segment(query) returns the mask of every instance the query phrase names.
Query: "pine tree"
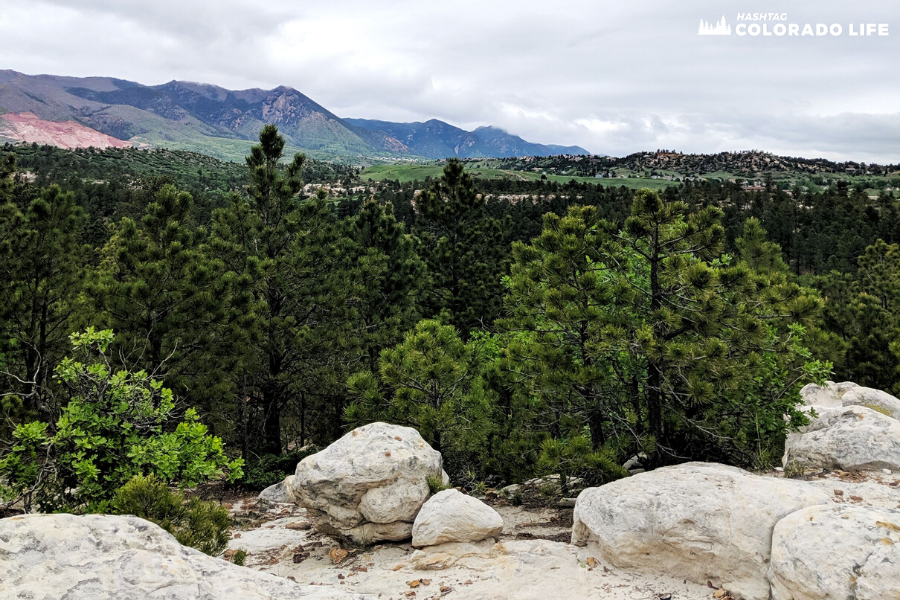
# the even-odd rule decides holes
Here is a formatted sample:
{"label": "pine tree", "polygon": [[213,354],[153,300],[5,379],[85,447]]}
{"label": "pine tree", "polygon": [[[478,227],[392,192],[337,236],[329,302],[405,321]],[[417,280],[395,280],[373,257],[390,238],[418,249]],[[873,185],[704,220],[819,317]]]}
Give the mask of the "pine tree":
{"label": "pine tree", "polygon": [[419,214],[416,226],[425,239],[426,247],[424,253],[432,279],[431,313],[436,314],[445,308],[449,313],[451,322],[466,336],[471,331],[491,324],[500,313],[502,293],[501,279],[507,268],[503,243],[503,233],[498,221],[487,214],[484,200],[477,191],[472,176],[464,172],[463,164],[457,159],[450,159],[444,169],[443,175],[418,197],[416,204]]}
{"label": "pine tree", "polygon": [[377,371],[379,355],[383,349],[393,346],[401,341],[404,333],[415,325],[420,315],[420,304],[429,282],[426,266],[418,255],[416,239],[404,232],[403,224],[396,221],[391,204],[381,205],[369,200],[348,223],[348,237],[356,243],[356,280],[360,283],[354,294],[352,317],[356,323],[356,338],[360,343],[365,367],[372,371]]}
{"label": "pine tree", "polygon": [[7,370],[16,377],[10,384],[28,398],[29,408],[48,416],[53,407],[49,405],[49,388],[53,368],[66,352],[71,318],[77,309],[86,253],[80,242],[80,234],[85,221],[84,212],[75,204],[73,194],[54,186],[45,189],[22,210],[9,202],[0,208],[0,296],[0,323],[4,323],[4,340],[8,346]]}
{"label": "pine tree", "polygon": [[[517,368],[519,381],[533,396],[544,401],[557,425],[551,436],[572,439],[586,428],[594,453],[610,445],[626,452],[645,451],[656,464],[691,455],[743,462],[770,462],[785,428],[784,413],[800,418],[793,406],[798,400],[798,384],[821,375],[829,366],[813,361],[799,342],[804,332],[799,323],[809,319],[820,306],[814,295],[787,281],[784,271],[761,272],[721,252],[720,210],[710,207],[693,212],[685,205],[644,189],[635,195],[633,210],[622,229],[598,219],[594,207],[572,208],[566,217],[546,216],[543,234],[530,246],[515,244],[505,329],[513,336],[507,352],[510,368]],[[771,251],[752,224],[744,235],[744,247],[758,246]],[[750,253],[759,261],[760,251]]]}
{"label": "pine tree", "polygon": [[[249,200],[235,195],[229,207],[215,212],[212,243],[216,254],[237,277],[235,287],[244,291],[246,306],[236,323],[236,335],[245,336],[240,369],[235,373],[243,426],[249,429],[257,422],[263,424],[258,436],[250,430],[242,439],[261,453],[279,454],[282,449],[282,412],[300,401],[299,417],[307,417],[306,393],[316,393],[322,402],[334,401],[334,389],[343,387],[347,377],[346,367],[332,361],[336,344],[340,344],[344,331],[336,325],[346,321],[338,318],[336,312],[345,308],[348,292],[347,264],[349,253],[347,240],[342,239],[334,217],[321,195],[304,201],[297,197],[302,187],[301,173],[306,157],[298,153],[288,165],[280,166],[285,142],[274,126],[266,125],[246,161],[250,172]],[[337,407],[319,409],[321,417],[339,425],[343,408],[338,397]],[[251,444],[248,436],[260,440]]]}
{"label": "pine tree", "polygon": [[205,242],[206,230],[194,224],[192,217],[192,196],[166,184],[158,192],[139,222],[126,217],[121,220],[103,251],[104,259],[85,291],[91,308],[86,317],[90,325],[116,331],[116,345],[125,352],[126,367],[145,370],[162,379],[180,395],[190,398],[195,405],[206,404],[209,400],[226,395],[228,391],[220,359],[227,353],[222,344],[222,327],[227,317],[232,277],[226,274],[223,263],[210,257]]}

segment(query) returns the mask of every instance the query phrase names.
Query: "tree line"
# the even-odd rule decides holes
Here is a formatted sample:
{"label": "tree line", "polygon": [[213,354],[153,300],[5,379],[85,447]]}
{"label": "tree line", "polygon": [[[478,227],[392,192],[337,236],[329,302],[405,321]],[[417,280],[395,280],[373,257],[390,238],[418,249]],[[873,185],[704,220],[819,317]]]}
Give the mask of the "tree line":
{"label": "tree line", "polygon": [[[22,181],[12,154],[0,161],[0,439],[7,454],[29,434],[24,425],[43,422],[41,438],[59,440],[75,413],[107,389],[128,389],[133,407],[149,401],[160,434],[199,427],[224,441],[225,453],[248,462],[335,440],[350,427],[379,419],[414,426],[442,454],[455,481],[514,481],[548,470],[601,482],[621,475],[623,460],[642,453],[648,466],[698,459],[761,467],[779,462],[785,431],[805,421],[796,409],[801,385],[832,376],[890,390],[897,384],[900,359],[895,289],[900,283],[896,200],[884,194],[874,202],[858,190],[838,187],[818,193],[748,192],[733,184],[691,183],[657,192],[581,184],[474,180],[457,160],[448,161],[441,178],[409,184],[387,183],[370,199],[332,201],[323,193],[302,197],[305,156],[283,157],[284,139],[267,125],[246,161],[246,185],[214,206],[198,206],[192,194],[165,181],[133,186],[120,207],[85,206],[83,187]],[[103,360],[103,367],[74,369],[69,355],[90,349]],[[161,415],[157,388],[171,391],[171,403]],[[214,447],[204,469],[227,464]],[[107,210],[101,233],[90,211]],[[118,370],[129,375],[111,387]],[[187,461],[181,471],[201,469]]]}

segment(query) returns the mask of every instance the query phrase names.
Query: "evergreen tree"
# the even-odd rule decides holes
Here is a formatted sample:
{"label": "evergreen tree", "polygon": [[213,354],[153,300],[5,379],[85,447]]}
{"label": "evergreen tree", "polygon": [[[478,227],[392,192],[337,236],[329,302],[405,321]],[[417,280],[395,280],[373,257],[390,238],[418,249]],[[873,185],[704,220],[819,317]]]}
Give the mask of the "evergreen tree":
{"label": "evergreen tree", "polygon": [[[799,341],[805,331],[797,324],[815,314],[819,300],[786,279],[784,273],[768,275],[721,253],[720,211],[711,207],[692,212],[681,202],[667,200],[645,189],[636,194],[632,213],[621,230],[597,218],[593,207],[573,208],[565,218],[546,215],[544,231],[531,247],[517,243],[507,302],[511,315],[505,327],[520,336],[509,348],[509,363],[521,366],[521,380],[537,398],[550,396],[552,418],[560,424],[552,437],[574,438],[584,426],[595,452],[610,444],[630,452],[643,449],[656,463],[694,456],[743,462],[772,460],[785,429],[784,414],[803,420],[794,408],[800,383],[823,375],[829,366],[812,361]],[[752,223],[743,239],[746,247],[758,233]]]}
{"label": "evergreen tree", "polygon": [[405,234],[403,224],[396,221],[391,204],[381,205],[369,200],[348,223],[348,235],[357,245],[356,278],[359,284],[354,296],[352,317],[356,323],[356,339],[360,342],[365,367],[372,371],[377,371],[379,354],[384,349],[400,342],[404,335],[419,319],[422,297],[429,284],[427,269],[417,253],[417,242],[412,236]]}
{"label": "evergreen tree", "polygon": [[185,192],[178,192],[173,185],[165,185],[157,193],[138,223],[127,217],[122,219],[103,251],[104,258],[86,292],[91,308],[87,316],[91,324],[116,331],[116,346],[123,350],[128,367],[144,370],[162,379],[180,395],[191,398],[193,405],[206,404],[209,399],[228,395],[227,383],[221,359],[228,349],[222,346],[222,325],[226,319],[229,302],[231,277],[226,274],[222,262],[211,258],[205,245],[206,230],[193,224],[191,217],[192,196]]}
{"label": "evergreen tree", "polygon": [[65,351],[73,313],[77,310],[85,259],[85,249],[79,243],[81,231],[85,220],[83,211],[74,203],[74,196],[55,185],[45,189],[22,210],[9,202],[0,208],[0,304],[0,320],[7,349],[7,372],[13,379],[6,382],[28,399],[28,408],[48,416],[53,407],[49,405],[49,387],[52,370]]}
{"label": "evergreen tree", "polygon": [[[345,306],[349,283],[346,276],[347,242],[341,238],[336,221],[321,195],[305,201],[298,199],[305,156],[298,153],[287,166],[280,166],[285,142],[274,126],[268,125],[260,132],[260,143],[254,146],[246,161],[250,172],[249,200],[235,195],[229,207],[214,213],[213,244],[217,256],[238,276],[234,284],[246,294],[247,305],[234,330],[247,337],[236,378],[245,450],[250,436],[260,441],[251,444],[261,453],[280,454],[282,447],[282,412],[300,400],[299,415],[302,420],[307,414],[307,392],[318,394],[322,402],[334,401],[333,389],[344,387],[347,367],[333,361],[335,345],[340,343],[347,322],[338,320],[334,312]],[[339,425],[343,408],[339,399],[331,411],[323,410],[319,413]],[[263,425],[258,435],[249,429],[257,422]],[[307,423],[301,423],[301,438]]]}
{"label": "evergreen tree", "polygon": [[420,195],[416,201],[418,212],[417,226],[426,241],[425,255],[432,280],[431,312],[435,315],[443,309],[449,310],[450,320],[465,336],[471,331],[491,324],[500,313],[502,292],[501,279],[506,270],[506,264],[502,230],[498,221],[487,214],[484,200],[477,190],[472,176],[464,171],[463,164],[457,159],[450,159],[444,168],[442,176]]}

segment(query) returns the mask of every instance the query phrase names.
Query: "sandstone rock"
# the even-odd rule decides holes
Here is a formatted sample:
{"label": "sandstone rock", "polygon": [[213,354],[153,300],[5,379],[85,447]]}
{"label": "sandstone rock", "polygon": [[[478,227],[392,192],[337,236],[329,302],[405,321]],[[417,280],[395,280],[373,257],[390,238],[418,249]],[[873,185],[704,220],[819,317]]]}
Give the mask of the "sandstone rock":
{"label": "sandstone rock", "polygon": [[307,457],[298,464],[292,486],[293,494],[298,504],[306,507],[316,519],[315,526],[320,532],[356,543],[368,543],[380,540],[399,541],[411,537],[413,521],[430,493],[427,481],[428,476],[443,477],[441,455],[427,444],[415,429],[383,423],[373,423],[351,431],[319,453]]}
{"label": "sandstone rock", "polygon": [[856,383],[848,382],[836,383],[828,380],[823,387],[816,384],[809,384],[803,387],[800,391],[801,398],[806,406],[818,407],[829,407],[833,408],[842,406],[842,397],[850,390],[858,387]]}
{"label": "sandstone rock", "polygon": [[894,396],[883,391],[871,388],[857,386],[845,393],[841,398],[842,406],[863,406],[881,413],[892,418],[900,420],[900,400]]}
{"label": "sandstone rock", "polygon": [[887,598],[900,598],[900,511],[850,506],[821,506],[809,507],[787,516],[776,525],[773,536],[771,561],[769,573],[773,600],[879,600]]}
{"label": "sandstone rock", "polygon": [[756,476],[737,468],[708,463],[689,463],[644,473],[583,491],[575,503],[572,542],[576,544],[594,544],[600,556],[614,566],[652,574],[667,573],[701,583],[711,581],[747,599],[766,600],[770,591],[766,576],[773,528],[781,518],[801,508],[830,502],[829,495],[802,482]]}
{"label": "sandstone rock", "polygon": [[294,503],[293,492],[291,486],[293,480],[295,476],[290,475],[283,481],[268,487],[261,492],[258,497],[261,500],[276,503]]}
{"label": "sandstone rock", "polygon": [[412,532],[412,545],[416,547],[431,546],[452,542],[475,542],[499,536],[503,528],[503,521],[500,515],[488,505],[472,497],[466,495],[454,489],[449,489],[440,492],[425,502],[414,522]]}
{"label": "sandstone rock", "polygon": [[303,586],[286,579],[240,567],[180,545],[175,538],[156,525],[133,516],[121,516],[56,514],[19,516],[0,520],[0,598],[65,599],[70,600],[131,600],[149,598],[172,600],[270,600],[275,597],[281,600],[365,600],[366,596],[351,594],[320,586]]}
{"label": "sandstone rock", "polygon": [[900,469],[900,422],[864,406],[850,406],[841,408],[822,408],[817,410],[818,415],[802,432],[788,433],[782,464],[796,463],[807,468],[836,468],[844,470]]}

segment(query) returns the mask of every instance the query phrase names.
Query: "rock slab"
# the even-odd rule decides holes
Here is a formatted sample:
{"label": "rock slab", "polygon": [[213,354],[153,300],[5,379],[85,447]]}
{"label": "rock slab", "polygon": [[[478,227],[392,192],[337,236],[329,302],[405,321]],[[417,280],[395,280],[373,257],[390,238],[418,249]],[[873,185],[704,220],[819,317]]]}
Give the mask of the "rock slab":
{"label": "rock slab", "polygon": [[454,542],[477,542],[490,538],[497,538],[503,531],[503,519],[494,509],[477,499],[466,495],[454,489],[448,489],[438,493],[425,502],[414,522],[412,532],[412,546],[417,547],[432,546]]}
{"label": "rock slab", "polygon": [[747,600],[767,600],[769,596],[767,573],[773,529],[778,521],[797,510],[830,502],[828,494],[801,482],[756,476],[737,468],[711,463],[689,463],[659,469],[586,490],[579,495],[574,511],[572,543],[594,545],[602,558],[617,567],[653,574],[668,573],[699,583],[710,581]]}
{"label": "rock slab", "polygon": [[258,499],[274,503],[294,503],[295,501],[293,494],[292,483],[295,476],[290,475],[283,481],[272,485],[266,488],[259,494]]}
{"label": "rock slab", "polygon": [[298,504],[307,508],[315,518],[316,529],[327,535],[359,544],[366,544],[381,540],[398,541],[411,538],[414,519],[430,494],[427,478],[434,477],[441,479],[443,475],[441,455],[427,444],[415,429],[383,423],[373,423],[351,431],[319,453],[306,457],[297,466],[294,479],[291,483],[293,495]]}
{"label": "rock slab", "polygon": [[850,506],[815,506],[798,511],[781,520],[774,529],[770,574],[773,600],[880,600],[890,598],[900,598],[900,510],[880,509]]}
{"label": "rock slab", "polygon": [[[817,408],[817,417],[810,420],[809,425],[799,432],[788,434],[785,445],[785,453],[782,461],[784,466],[795,463],[807,468],[822,468],[852,471],[879,469],[900,469],[900,421],[864,406],[853,405],[839,408]],[[843,397],[851,394],[853,389]]]}
{"label": "rock slab", "polygon": [[134,600],[138,599],[193,600],[296,600],[365,600],[369,597],[318,586],[303,586],[286,579],[240,567],[180,545],[175,538],[153,523],[131,516],[84,515],[57,514],[16,516],[0,520],[0,598],[27,598],[31,600]]}

